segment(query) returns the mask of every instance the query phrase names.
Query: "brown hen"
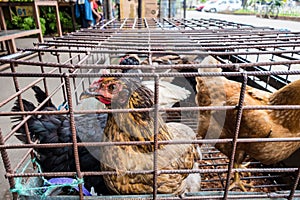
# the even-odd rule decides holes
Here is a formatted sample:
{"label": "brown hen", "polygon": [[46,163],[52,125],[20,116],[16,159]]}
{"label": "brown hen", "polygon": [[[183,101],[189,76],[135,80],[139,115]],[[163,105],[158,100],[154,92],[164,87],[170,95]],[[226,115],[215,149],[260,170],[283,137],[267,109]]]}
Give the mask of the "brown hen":
{"label": "brown hen", "polygon": [[[106,184],[110,191],[115,194],[145,194],[153,192],[153,173],[140,174],[134,173],[125,173],[140,170],[154,170],[153,166],[154,162],[153,153],[155,149],[153,144],[144,144],[142,145],[116,145],[104,147],[101,160],[102,170],[107,171],[116,171],[118,175],[105,175],[104,178]],[[153,92],[148,88],[141,84],[139,80],[132,78],[126,78],[104,77],[92,83],[87,92],[106,105],[108,109],[127,109],[150,108],[154,108]],[[104,142],[129,142],[127,141],[141,142],[154,141],[155,125],[154,112],[147,111],[141,112],[119,112],[109,113],[103,139]],[[199,153],[193,144],[178,144],[176,145],[159,145],[157,151],[157,170],[171,170],[192,169],[199,158]],[[157,134],[158,141],[183,140],[195,139],[196,135],[192,129],[185,125],[177,123],[171,123],[165,124],[158,114],[157,121],[157,125],[158,129]],[[186,189],[186,181],[188,174],[159,174],[157,179],[158,193],[165,193],[182,194]],[[190,174],[192,175],[199,176],[199,174]]]}
{"label": "brown hen", "polygon": [[[256,110],[246,109],[242,111],[242,117],[239,132],[238,134],[239,138],[277,138],[300,137],[300,110],[284,109]],[[218,76],[208,77],[200,76],[196,78],[197,83],[196,90],[197,88],[196,102],[198,106],[237,106],[239,101],[240,96],[241,84],[237,82],[231,81],[224,77]],[[256,143],[238,143],[235,156],[234,167],[240,167],[246,155],[248,155],[264,164],[273,164],[281,161],[287,158],[300,147],[300,142],[258,142]],[[237,110],[234,109],[219,111],[200,111],[199,118],[198,136],[202,138],[233,138],[235,133]],[[283,105],[300,105],[300,79],[290,84],[273,93],[267,92],[247,86],[243,105],[248,106]],[[232,153],[232,145],[228,143],[217,143],[215,146],[229,158]],[[230,187],[231,190],[236,185],[246,192],[244,185],[240,180],[238,173],[235,173],[234,182]],[[217,60],[210,56],[203,60],[202,64],[218,64]],[[199,72],[220,72],[220,69],[212,68],[199,69]]]}

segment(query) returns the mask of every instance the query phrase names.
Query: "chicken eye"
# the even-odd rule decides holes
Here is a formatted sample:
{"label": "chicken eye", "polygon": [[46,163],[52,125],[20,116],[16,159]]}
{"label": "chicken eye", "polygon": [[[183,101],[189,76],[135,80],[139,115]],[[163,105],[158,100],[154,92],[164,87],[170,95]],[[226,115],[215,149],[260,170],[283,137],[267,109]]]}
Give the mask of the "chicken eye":
{"label": "chicken eye", "polygon": [[117,92],[118,86],[117,84],[110,84],[109,86],[108,84],[108,89],[110,93],[114,93]]}

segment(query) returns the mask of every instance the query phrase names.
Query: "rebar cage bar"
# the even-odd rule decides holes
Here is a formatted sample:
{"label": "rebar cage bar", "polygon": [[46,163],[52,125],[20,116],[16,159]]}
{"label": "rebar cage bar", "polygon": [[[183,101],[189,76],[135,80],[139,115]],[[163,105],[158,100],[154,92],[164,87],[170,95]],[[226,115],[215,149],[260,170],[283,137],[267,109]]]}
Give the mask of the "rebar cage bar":
{"label": "rebar cage bar", "polygon": [[[34,162],[31,169],[23,170],[26,163],[34,158],[33,148],[49,148],[70,146],[74,147],[75,160],[79,161],[77,149],[81,146],[99,146],[112,145],[101,142],[76,142],[76,135],[74,115],[92,113],[121,112],[117,110],[95,109],[78,109],[80,93],[88,87],[94,79],[100,76],[102,69],[111,69],[110,76],[116,76],[143,77],[153,81],[158,87],[160,78],[193,77],[201,76],[205,77],[222,76],[241,82],[243,86],[247,84],[262,90],[273,92],[295,80],[300,79],[300,33],[283,30],[277,30],[267,27],[256,27],[248,25],[214,19],[146,19],[126,19],[119,21],[113,20],[104,22],[90,29],[84,29],[38,43],[35,48],[19,49],[36,53],[36,57],[29,60],[22,60],[9,57],[0,57],[0,63],[10,65],[9,69],[1,71],[0,76],[4,84],[2,88],[3,92],[0,100],[0,115],[2,123],[0,129],[0,150],[8,181],[11,189],[16,188],[18,178],[22,178],[23,184],[28,185],[40,177],[52,177],[75,176],[80,179],[85,176],[98,175],[117,174],[110,171],[83,172],[77,162],[76,171],[70,172],[52,172],[45,173],[37,171]],[[162,173],[201,173],[201,191],[180,196],[157,194],[157,182],[153,183],[154,193],[147,195],[115,195],[110,198],[178,199],[182,198],[191,199],[235,199],[248,198],[264,199],[273,198],[292,199],[299,198],[300,194],[297,190],[300,175],[299,170],[299,163],[292,167],[281,164],[266,166],[258,161],[248,158],[249,164],[247,169],[239,168],[233,168],[234,149],[231,157],[227,157],[215,148],[212,144],[221,143],[230,143],[234,146],[240,143],[251,142],[277,142],[284,141],[299,142],[300,138],[240,138],[236,135],[233,139],[200,139],[193,141],[154,141],[153,145],[166,144],[189,143],[202,144],[202,157],[198,170],[159,170],[155,167],[148,171],[129,171],[125,173],[151,173],[155,176]],[[22,115],[23,119],[19,127],[24,124],[32,115],[54,115],[69,115],[74,141],[70,143],[61,143],[41,144],[33,142],[24,144],[15,139],[15,132],[18,127],[11,129],[12,125],[10,121],[11,116]],[[188,125],[196,131],[198,126],[197,113],[202,110],[225,110],[236,109],[240,114],[243,110],[300,109],[300,105],[260,106],[244,106],[242,96],[245,91],[242,86],[241,91],[235,91],[241,94],[240,104],[235,106],[195,106],[195,93],[179,107],[164,109],[160,108],[158,112],[176,112],[180,111],[187,114],[179,119],[172,119]],[[196,62],[185,64],[163,63],[155,66],[151,61],[145,65],[133,66],[141,69],[143,73],[121,74],[117,70],[123,68],[117,63],[125,54],[136,54],[142,59],[152,58],[158,55],[177,55],[181,57],[192,58],[199,56],[212,56],[220,62],[219,64],[203,64]],[[36,102],[30,89],[34,85],[40,85],[45,90],[48,97],[58,104],[67,102],[68,108],[57,111],[39,111],[40,105],[33,111],[12,112],[11,108],[16,100],[27,99]],[[229,191],[229,184],[234,171],[242,172],[244,181],[254,184],[248,193],[237,190]],[[197,72],[197,68],[223,68],[222,72],[209,73]],[[84,199],[80,182],[79,199]],[[77,199],[78,196],[66,196],[62,198]],[[237,131],[240,123],[232,123]],[[120,145],[131,145],[133,142],[124,142]],[[158,93],[156,87],[155,98],[158,99]],[[191,70],[187,72],[179,72],[183,69]],[[49,195],[49,199],[60,199]],[[14,189],[14,198],[18,196]],[[40,198],[32,195],[31,199]],[[95,198],[107,198],[104,196],[99,196]],[[25,196],[19,193],[20,198]]]}

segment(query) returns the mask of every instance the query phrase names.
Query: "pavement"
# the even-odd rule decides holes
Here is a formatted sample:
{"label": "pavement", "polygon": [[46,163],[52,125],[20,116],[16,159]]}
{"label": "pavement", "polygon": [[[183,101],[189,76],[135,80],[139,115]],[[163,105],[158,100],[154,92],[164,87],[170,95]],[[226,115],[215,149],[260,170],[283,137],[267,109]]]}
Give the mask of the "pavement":
{"label": "pavement", "polygon": [[277,19],[273,19],[261,18],[257,17],[254,15],[232,15],[216,13],[203,12],[195,11],[188,11],[186,14],[186,19],[193,18],[197,19],[202,18],[207,18],[218,19],[227,21],[232,22],[246,24],[261,27],[270,27],[276,29],[283,30],[287,30],[291,31],[298,32],[300,31],[300,22],[294,21],[285,20]]}

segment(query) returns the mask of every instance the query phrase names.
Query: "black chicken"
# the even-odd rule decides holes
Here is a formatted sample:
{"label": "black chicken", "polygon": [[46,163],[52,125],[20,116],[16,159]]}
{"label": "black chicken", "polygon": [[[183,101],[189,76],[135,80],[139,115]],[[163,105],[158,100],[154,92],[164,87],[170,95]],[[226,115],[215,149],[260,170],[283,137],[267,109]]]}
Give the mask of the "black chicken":
{"label": "black chicken", "polygon": [[[39,144],[52,143],[72,143],[72,134],[70,124],[70,120],[68,116],[58,115],[44,115],[38,116],[34,115],[27,121],[31,137],[33,141],[38,140]],[[61,148],[39,148],[35,149],[37,160],[40,165],[43,172],[65,172],[76,171],[74,152],[72,146],[68,146]],[[106,124],[107,114],[86,114],[79,116],[75,116],[75,120],[77,139],[78,142],[92,142],[101,141],[103,134],[103,130]],[[78,151],[80,162],[80,167],[81,171],[100,171],[99,155],[100,156],[99,148],[95,147],[78,147]],[[98,194],[106,194],[107,191],[101,176],[86,176],[84,179],[84,185],[89,191],[93,187],[95,192]],[[35,95],[39,103],[44,102],[46,95],[41,89],[36,86],[32,88],[35,91]],[[15,136],[24,143],[27,143],[24,126],[23,126],[16,131],[20,134]],[[34,104],[28,101],[23,99],[24,111],[33,111],[35,108]],[[41,110],[46,111],[50,111],[57,110],[50,99],[45,105]],[[12,127],[14,128],[22,119],[21,115],[12,117],[12,122],[17,123]],[[17,111],[21,110],[17,101],[11,111]]]}

